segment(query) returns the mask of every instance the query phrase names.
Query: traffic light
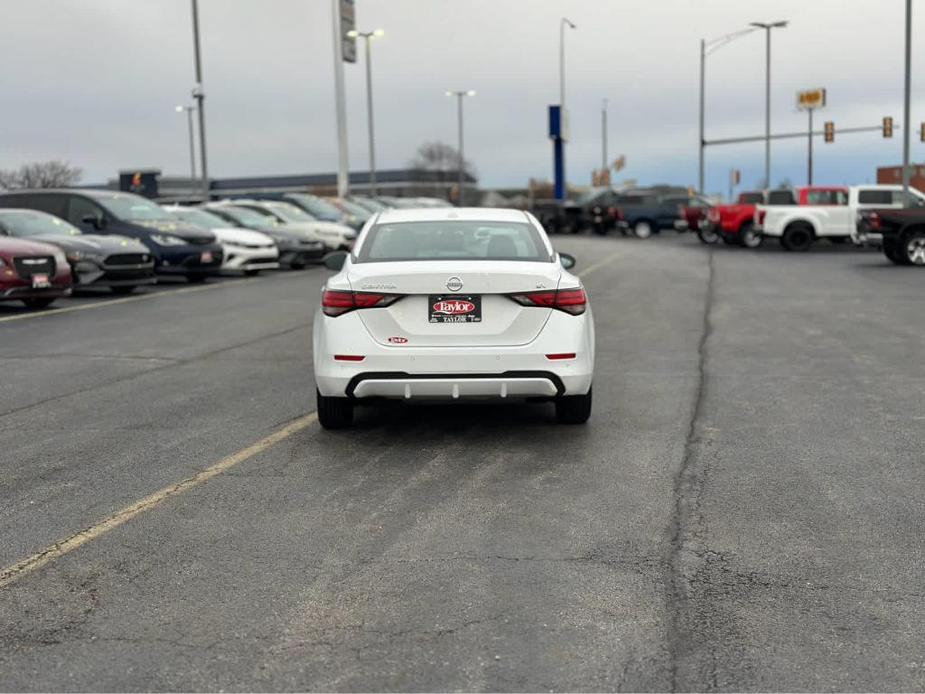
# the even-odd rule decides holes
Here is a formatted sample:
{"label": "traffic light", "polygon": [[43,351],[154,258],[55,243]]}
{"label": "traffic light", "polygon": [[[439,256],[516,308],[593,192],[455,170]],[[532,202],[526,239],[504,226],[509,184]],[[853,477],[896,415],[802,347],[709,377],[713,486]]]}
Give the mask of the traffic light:
{"label": "traffic light", "polygon": [[835,136],[835,127],[833,121],[828,121],[824,123],[824,142],[829,143],[834,142]]}
{"label": "traffic light", "polygon": [[884,138],[892,138],[893,134],[893,118],[888,116],[883,118],[882,129]]}

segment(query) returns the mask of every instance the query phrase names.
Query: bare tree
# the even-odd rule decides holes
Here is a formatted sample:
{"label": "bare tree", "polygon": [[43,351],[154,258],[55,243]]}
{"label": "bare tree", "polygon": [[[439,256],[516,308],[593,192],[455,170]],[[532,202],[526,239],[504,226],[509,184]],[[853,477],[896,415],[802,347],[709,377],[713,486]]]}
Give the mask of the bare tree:
{"label": "bare tree", "polygon": [[[415,156],[409,163],[409,168],[443,172],[455,172],[459,170],[460,160],[459,152],[453,147],[441,142],[429,142],[421,145],[418,149]],[[464,170],[471,175],[475,175],[476,169],[470,161],[463,160]]]}
{"label": "bare tree", "polygon": [[0,170],[0,188],[12,189],[21,188],[43,188],[66,187],[74,185],[80,181],[83,175],[83,170],[66,162],[52,160],[45,162],[36,162],[22,165],[17,170]]}

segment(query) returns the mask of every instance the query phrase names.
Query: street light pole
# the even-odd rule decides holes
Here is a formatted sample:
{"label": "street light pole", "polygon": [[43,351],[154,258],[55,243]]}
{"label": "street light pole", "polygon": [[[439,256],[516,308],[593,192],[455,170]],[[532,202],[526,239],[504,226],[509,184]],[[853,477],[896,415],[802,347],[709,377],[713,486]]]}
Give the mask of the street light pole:
{"label": "street light pole", "polygon": [[190,177],[191,183],[195,181],[196,176],[195,169],[194,131],[193,118],[193,113],[195,106],[189,106],[178,105],[175,109],[176,112],[181,113],[186,112],[187,116],[188,124],[189,154],[190,162]]}
{"label": "street light pole", "polygon": [[462,208],[464,200],[464,171],[465,167],[464,150],[463,100],[466,96],[473,96],[477,93],[473,90],[462,90],[458,91],[448,90],[445,95],[452,97],[456,97],[457,101],[458,131],[458,194],[457,205]]}
{"label": "street light pole", "polygon": [[191,0],[192,6],[192,20],[194,39],[195,70],[196,84],[191,94],[196,99],[198,113],[202,182],[202,199],[207,202],[210,198],[210,191],[207,160],[207,146],[204,107],[205,96],[203,86],[198,11],[198,0]]}
{"label": "street light pole", "polygon": [[344,67],[343,66],[343,41],[340,12],[340,0],[332,0],[332,19],[334,58],[335,86],[335,104],[337,124],[338,155],[337,192],[338,197],[345,197],[349,191],[349,174],[348,139],[346,117]]}
{"label": "street light pole", "polygon": [[734,40],[757,30],[755,26],[749,27],[708,41],[701,38],[700,47],[700,73],[699,108],[699,155],[698,192],[704,195],[705,181],[705,148],[706,144],[705,135],[705,74],[706,56]]}
{"label": "street light pole", "polygon": [[560,87],[560,98],[559,102],[560,108],[561,169],[562,185],[563,196],[567,197],[567,188],[565,164],[565,144],[568,134],[568,118],[566,106],[566,87],[565,64],[565,30],[567,26],[572,29],[577,29],[576,25],[567,18],[562,17],[560,21],[559,69]]}
{"label": "street light pole", "polygon": [[606,98],[604,98],[602,106],[602,164],[601,166],[602,176],[604,171],[609,171],[608,158],[607,125],[607,115],[608,102]]}
{"label": "street light pole", "polygon": [[765,180],[767,189],[771,188],[770,157],[771,127],[770,122],[771,116],[770,95],[771,73],[771,30],[775,28],[782,28],[787,26],[788,21],[777,21],[779,22],[767,23],[752,22],[751,26],[764,29],[766,33],[766,100],[765,169]]}
{"label": "street light pole", "polygon": [[369,143],[369,195],[376,195],[377,191],[375,153],[375,145],[371,62],[371,43],[372,39],[384,36],[384,30],[378,29],[371,32],[361,32],[352,30],[347,33],[350,38],[363,38],[365,45],[365,57],[367,97],[368,135]]}
{"label": "street light pole", "polygon": [[911,202],[909,189],[910,183],[910,150],[911,122],[911,49],[912,31],[911,27],[912,1],[906,0],[905,7],[905,65],[904,88],[903,157],[902,183],[903,187],[903,207],[909,207]]}

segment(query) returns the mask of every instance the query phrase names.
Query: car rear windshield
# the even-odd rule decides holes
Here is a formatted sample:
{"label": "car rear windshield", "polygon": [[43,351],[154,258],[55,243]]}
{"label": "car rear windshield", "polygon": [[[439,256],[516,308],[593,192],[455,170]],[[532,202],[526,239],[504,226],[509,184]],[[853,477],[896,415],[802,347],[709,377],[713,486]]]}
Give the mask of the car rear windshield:
{"label": "car rear windshield", "polygon": [[752,193],[741,193],[739,202],[742,204],[761,204],[763,201],[763,194],[759,192]]}
{"label": "car rear windshield", "polygon": [[0,228],[7,228],[13,236],[24,237],[46,235],[65,235],[76,236],[81,234],[80,230],[60,218],[40,212],[18,210],[0,212]]}
{"label": "car rear windshield", "polygon": [[788,190],[778,190],[772,191],[768,194],[768,205],[788,205],[795,204],[796,202],[793,192]]}
{"label": "car rear windshield", "polygon": [[378,224],[370,229],[359,251],[357,262],[415,261],[439,260],[503,260],[548,262],[552,259],[536,229],[529,223],[464,221],[428,221]]}

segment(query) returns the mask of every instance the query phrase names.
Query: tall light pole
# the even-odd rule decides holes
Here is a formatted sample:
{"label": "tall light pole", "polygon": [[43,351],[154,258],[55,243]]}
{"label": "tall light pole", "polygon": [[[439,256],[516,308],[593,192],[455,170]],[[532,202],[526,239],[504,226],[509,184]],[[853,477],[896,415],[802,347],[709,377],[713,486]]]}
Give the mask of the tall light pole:
{"label": "tall light pole", "polygon": [[560,186],[561,199],[567,198],[567,188],[564,151],[568,133],[568,119],[566,107],[565,48],[565,28],[576,29],[576,25],[563,16],[560,21],[560,34],[559,57],[560,97],[559,101],[560,111],[560,127],[561,135],[557,143],[560,148],[558,165],[556,168],[560,170],[561,178]]}
{"label": "tall light pole", "polygon": [[779,21],[770,23],[753,22],[749,24],[753,27],[763,29],[766,31],[766,112],[765,155],[765,182],[768,189],[772,188],[770,168],[770,144],[771,140],[770,133],[771,128],[770,121],[770,93],[771,71],[771,30],[775,28],[783,28],[788,25],[788,21]]}
{"label": "tall light pole", "polygon": [[369,195],[376,195],[376,173],[373,105],[371,62],[371,39],[383,37],[386,33],[381,29],[377,29],[371,32],[362,32],[354,30],[349,31],[347,35],[352,38],[363,38],[365,43],[365,56],[367,99],[367,106],[369,149]]}
{"label": "tall light pole", "polygon": [[341,9],[339,0],[332,0],[332,18],[334,57],[335,87],[335,103],[337,124],[338,152],[337,195],[342,198],[349,193],[349,171],[348,148],[343,60],[343,40],[340,15]]}
{"label": "tall light pole", "polygon": [[911,48],[912,32],[911,28],[912,6],[912,0],[906,0],[905,7],[905,65],[904,88],[903,155],[903,170],[902,174],[903,196],[903,207],[909,207],[911,202],[909,189],[910,183],[910,153],[911,119]]}
{"label": "tall light pole", "polygon": [[464,195],[464,170],[465,166],[464,151],[463,103],[464,98],[468,96],[476,96],[475,90],[447,90],[445,96],[457,98],[458,121],[458,196],[457,203],[459,207],[463,207]]}
{"label": "tall light pole", "polygon": [[602,164],[601,166],[602,176],[604,171],[609,171],[608,157],[607,128],[607,117],[608,101],[605,97],[602,104]]}
{"label": "tall light pole", "polygon": [[205,95],[203,87],[201,53],[199,31],[198,0],[191,0],[192,8],[192,20],[194,40],[195,72],[196,83],[191,95],[197,102],[202,177],[202,195],[203,201],[208,201],[210,196],[207,160],[206,129],[205,123],[204,104]]}
{"label": "tall light pole", "polygon": [[193,113],[196,107],[191,105],[179,105],[174,109],[178,113],[186,112],[187,116],[188,124],[189,154],[190,162],[190,178],[192,184],[195,180],[196,176],[195,169],[194,127],[193,124]]}
{"label": "tall light pole", "polygon": [[699,102],[699,157],[698,192],[703,196],[705,184],[705,73],[706,57],[713,52],[734,40],[757,30],[757,27],[750,27],[710,40],[700,39],[700,79]]}

